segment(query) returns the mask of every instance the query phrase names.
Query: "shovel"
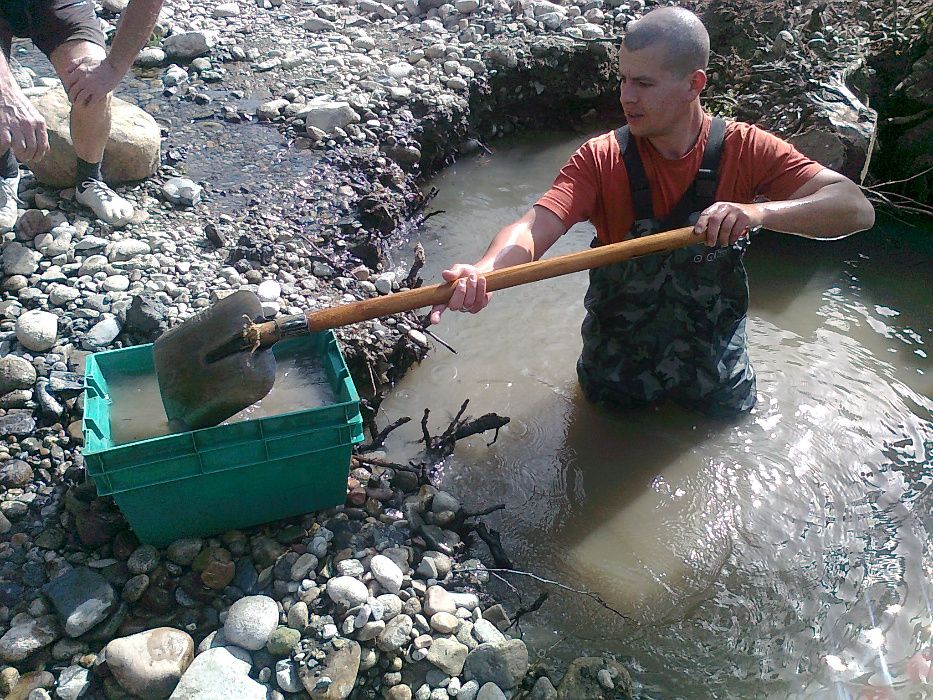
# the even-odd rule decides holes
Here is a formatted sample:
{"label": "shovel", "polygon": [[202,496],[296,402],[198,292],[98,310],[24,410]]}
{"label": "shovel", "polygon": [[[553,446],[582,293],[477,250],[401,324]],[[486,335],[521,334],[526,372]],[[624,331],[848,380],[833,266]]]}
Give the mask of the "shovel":
{"label": "shovel", "polygon": [[[414,309],[447,303],[457,282],[429,286],[315,311],[264,321],[258,295],[248,291],[235,292],[162,335],[153,345],[154,365],[167,418],[174,428],[192,430],[216,425],[264,397],[273,387],[277,365],[270,347],[283,338],[313,333]],[[689,226],[669,231],[489,272],[485,277],[489,292],[615,263],[639,256],[695,245],[702,241]]]}

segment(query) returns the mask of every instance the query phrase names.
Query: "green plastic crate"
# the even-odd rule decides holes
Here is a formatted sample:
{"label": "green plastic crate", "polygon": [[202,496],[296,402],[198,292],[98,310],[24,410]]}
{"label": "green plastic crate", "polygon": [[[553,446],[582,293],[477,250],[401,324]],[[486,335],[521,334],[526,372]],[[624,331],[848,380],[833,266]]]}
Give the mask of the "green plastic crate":
{"label": "green plastic crate", "polygon": [[344,503],[352,445],[364,439],[358,395],[332,331],[282,341],[272,348],[277,354],[298,348],[315,353],[323,365],[335,397],[334,404],[114,446],[111,436],[108,379],[120,375],[153,374],[152,344],[92,354],[87,357],[85,378],[84,455],[87,471],[101,495],[111,495],[142,542],[161,546],[181,537],[198,537],[280,519]]}

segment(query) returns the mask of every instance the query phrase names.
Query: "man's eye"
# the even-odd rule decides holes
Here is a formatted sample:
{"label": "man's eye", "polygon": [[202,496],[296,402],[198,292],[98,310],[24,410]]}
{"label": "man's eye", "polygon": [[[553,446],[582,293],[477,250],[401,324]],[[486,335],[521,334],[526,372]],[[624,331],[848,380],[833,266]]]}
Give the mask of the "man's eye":
{"label": "man's eye", "polygon": [[651,87],[652,84],[644,82],[638,82],[639,86],[645,88]]}

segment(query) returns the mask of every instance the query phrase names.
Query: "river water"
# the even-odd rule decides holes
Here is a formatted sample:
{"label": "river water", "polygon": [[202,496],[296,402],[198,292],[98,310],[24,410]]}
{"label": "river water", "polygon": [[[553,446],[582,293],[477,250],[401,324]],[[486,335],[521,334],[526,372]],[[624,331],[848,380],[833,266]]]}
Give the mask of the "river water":
{"label": "river water", "polygon": [[[933,422],[933,375],[927,349],[931,335],[931,232],[884,223],[871,231],[832,243],[770,233],[757,235],[747,257],[751,289],[749,347],[758,375],[759,402],[752,414],[734,421],[714,421],[671,405],[617,412],[587,405],[575,379],[585,273],[500,292],[480,315],[448,313],[436,330],[458,353],[439,347],[397,386],[381,406],[381,424],[406,414],[416,419],[388,439],[388,457],[402,459],[414,452],[423,408],[430,407],[433,432],[442,430],[465,398],[474,417],[490,410],[512,418],[493,446],[489,434],[462,441],[439,473],[440,484],[476,510],[501,502],[508,508],[484,519],[499,532],[517,568],[597,594],[628,620],[583,596],[545,586],[552,595],[541,611],[523,618],[521,630],[534,647],[566,661],[582,654],[612,653],[629,664],[641,696],[655,698],[933,698],[933,687],[913,680],[924,673],[921,651],[930,649],[933,576]],[[585,134],[526,135],[498,146],[495,154],[455,164],[431,183],[441,191],[433,206],[445,212],[429,219],[418,239],[428,252],[424,279],[434,282],[447,263],[479,258],[493,232],[529,208]],[[554,246],[557,253],[587,248],[594,231],[579,224]],[[506,575],[531,601],[541,585],[528,578]]]}

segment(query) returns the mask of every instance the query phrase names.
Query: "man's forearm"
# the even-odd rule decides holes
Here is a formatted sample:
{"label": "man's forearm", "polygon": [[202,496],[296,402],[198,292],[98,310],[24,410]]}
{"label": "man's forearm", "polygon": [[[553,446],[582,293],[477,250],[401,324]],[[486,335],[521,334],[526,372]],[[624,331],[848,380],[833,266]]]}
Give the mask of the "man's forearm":
{"label": "man's forearm", "polygon": [[529,262],[533,259],[534,242],[527,222],[523,218],[501,229],[491,242],[483,256],[475,265],[482,270],[489,271]]}
{"label": "man's forearm", "polygon": [[814,238],[837,238],[869,228],[874,224],[874,210],[856,185],[848,179],[825,185],[811,195],[795,199],[757,204],[761,215],[761,225],[771,230]]}
{"label": "man's forearm", "polygon": [[127,72],[140,51],[148,41],[159,15],[163,0],[131,0],[121,17],[108,58],[115,68],[123,75]]}
{"label": "man's forearm", "polygon": [[508,267],[529,262],[540,258],[567,229],[561,220],[549,210],[541,206],[534,206],[521,218],[505,227],[495,236],[481,259],[476,263],[476,267],[486,271]]}

